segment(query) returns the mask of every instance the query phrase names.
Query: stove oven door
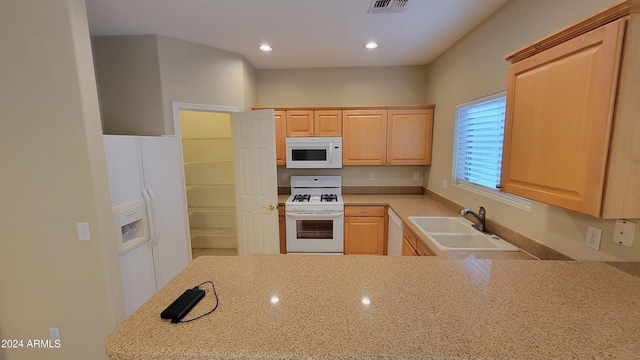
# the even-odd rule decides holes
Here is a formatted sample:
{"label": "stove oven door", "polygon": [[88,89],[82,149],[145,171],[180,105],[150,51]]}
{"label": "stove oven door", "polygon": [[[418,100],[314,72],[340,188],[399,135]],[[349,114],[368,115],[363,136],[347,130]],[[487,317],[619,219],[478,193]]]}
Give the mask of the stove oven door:
{"label": "stove oven door", "polygon": [[324,214],[303,214],[286,212],[286,245],[287,253],[325,253],[342,254],[344,251],[344,212],[339,212]]}

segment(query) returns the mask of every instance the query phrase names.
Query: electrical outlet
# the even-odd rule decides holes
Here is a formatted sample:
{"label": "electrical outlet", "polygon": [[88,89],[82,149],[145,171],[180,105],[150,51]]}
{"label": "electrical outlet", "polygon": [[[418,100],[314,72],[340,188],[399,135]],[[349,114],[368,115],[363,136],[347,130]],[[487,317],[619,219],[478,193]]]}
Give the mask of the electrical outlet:
{"label": "electrical outlet", "polygon": [[370,172],[370,180],[375,180],[375,172]]}
{"label": "electrical outlet", "polygon": [[59,328],[49,328],[49,330],[50,340],[54,341],[56,340],[60,340]]}
{"label": "electrical outlet", "polygon": [[602,230],[598,228],[590,226],[588,226],[586,238],[586,245],[596,250],[599,250]]}
{"label": "electrical outlet", "polygon": [[288,176],[287,173],[282,173],[282,181],[287,181]]}
{"label": "electrical outlet", "polygon": [[413,179],[415,180],[419,180],[419,172],[415,171],[417,172],[414,172]]}
{"label": "electrical outlet", "polygon": [[614,231],[613,242],[624,246],[631,247],[633,241],[635,229],[635,223],[631,222],[627,220],[616,220]]}
{"label": "electrical outlet", "polygon": [[446,179],[443,179],[442,182],[442,189],[445,189],[446,190],[448,186],[448,183]]}
{"label": "electrical outlet", "polygon": [[77,222],[77,227],[78,239],[81,240],[90,240],[90,236],[89,223],[87,222]]}

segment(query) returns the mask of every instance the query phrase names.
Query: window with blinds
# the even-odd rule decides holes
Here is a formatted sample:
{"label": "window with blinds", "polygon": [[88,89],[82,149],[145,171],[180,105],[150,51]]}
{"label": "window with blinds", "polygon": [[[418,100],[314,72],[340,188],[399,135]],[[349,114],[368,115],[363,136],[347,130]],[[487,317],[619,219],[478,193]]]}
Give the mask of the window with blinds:
{"label": "window with blinds", "polygon": [[478,185],[495,191],[497,186],[500,182],[506,101],[505,92],[495,94],[456,106],[455,142],[453,171],[454,180],[459,183],[468,183]]}

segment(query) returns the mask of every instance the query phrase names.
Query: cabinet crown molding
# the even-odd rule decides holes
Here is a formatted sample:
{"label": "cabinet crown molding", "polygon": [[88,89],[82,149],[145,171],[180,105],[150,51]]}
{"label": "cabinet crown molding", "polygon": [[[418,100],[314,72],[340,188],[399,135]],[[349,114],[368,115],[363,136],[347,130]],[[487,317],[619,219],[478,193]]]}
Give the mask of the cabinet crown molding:
{"label": "cabinet crown molding", "polygon": [[294,107],[290,106],[256,106],[252,107],[252,110],[272,109],[277,111],[298,110],[385,110],[408,109],[435,109],[435,104],[429,105],[402,105],[380,106],[327,106],[323,107],[303,106],[298,106]]}
{"label": "cabinet crown molding", "polygon": [[504,59],[511,63],[515,63],[581,35],[621,18],[629,16],[640,16],[640,0],[626,0],[603,10],[581,21],[566,27],[552,34],[507,55]]}

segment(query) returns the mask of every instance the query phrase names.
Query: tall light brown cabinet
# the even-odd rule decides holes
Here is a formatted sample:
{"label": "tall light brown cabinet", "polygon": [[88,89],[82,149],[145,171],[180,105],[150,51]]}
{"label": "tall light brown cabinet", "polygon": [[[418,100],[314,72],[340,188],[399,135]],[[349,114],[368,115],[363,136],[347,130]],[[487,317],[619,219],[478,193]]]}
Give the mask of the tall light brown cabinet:
{"label": "tall light brown cabinet", "polygon": [[612,7],[584,21],[541,40],[508,56],[507,60],[512,62],[508,72],[507,104],[501,185],[503,191],[564,208],[602,218],[640,218],[640,2],[628,1]]}

